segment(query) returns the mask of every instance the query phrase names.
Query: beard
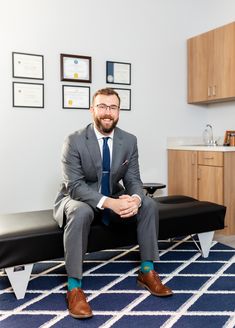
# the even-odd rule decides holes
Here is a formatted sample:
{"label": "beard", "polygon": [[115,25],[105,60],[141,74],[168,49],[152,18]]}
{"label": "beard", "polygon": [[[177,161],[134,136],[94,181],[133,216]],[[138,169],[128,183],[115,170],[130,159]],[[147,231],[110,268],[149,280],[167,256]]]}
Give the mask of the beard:
{"label": "beard", "polygon": [[[108,134],[112,132],[116,126],[118,122],[118,117],[115,121],[110,115],[105,115],[101,117],[99,117],[95,116],[94,119],[95,124],[97,128],[101,133]],[[102,120],[104,119],[108,119],[111,121],[107,123],[106,123]]]}

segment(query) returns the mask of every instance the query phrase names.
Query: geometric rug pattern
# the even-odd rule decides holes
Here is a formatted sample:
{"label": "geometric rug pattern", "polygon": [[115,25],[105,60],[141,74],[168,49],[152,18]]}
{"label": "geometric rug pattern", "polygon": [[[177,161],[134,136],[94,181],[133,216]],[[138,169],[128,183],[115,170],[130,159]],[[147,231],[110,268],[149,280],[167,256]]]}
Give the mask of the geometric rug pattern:
{"label": "geometric rug pattern", "polygon": [[155,267],[161,278],[174,292],[173,297],[163,298],[151,296],[148,291],[139,288],[136,284],[136,278],[139,267],[139,254],[138,247],[116,249],[87,254],[84,267],[83,287],[94,313],[94,317],[86,320],[77,320],[70,317],[67,310],[65,298],[67,287],[67,279],[63,259],[40,262],[35,264],[24,300],[17,300],[11,288],[7,277],[4,272],[0,271],[0,328],[71,327],[106,327],[165,328],[219,328],[223,327],[230,328],[235,327],[235,249],[214,241],[208,258],[202,258],[194,242],[189,237],[182,240],[166,241],[159,241],[160,260],[154,263]]}

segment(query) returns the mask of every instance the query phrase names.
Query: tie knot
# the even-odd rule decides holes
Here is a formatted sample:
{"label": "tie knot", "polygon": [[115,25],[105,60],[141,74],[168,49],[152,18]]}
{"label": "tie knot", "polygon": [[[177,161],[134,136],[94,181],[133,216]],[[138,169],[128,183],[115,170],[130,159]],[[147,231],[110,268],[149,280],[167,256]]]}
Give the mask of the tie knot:
{"label": "tie knot", "polygon": [[110,137],[103,137],[103,143],[106,144],[107,144],[108,140]]}

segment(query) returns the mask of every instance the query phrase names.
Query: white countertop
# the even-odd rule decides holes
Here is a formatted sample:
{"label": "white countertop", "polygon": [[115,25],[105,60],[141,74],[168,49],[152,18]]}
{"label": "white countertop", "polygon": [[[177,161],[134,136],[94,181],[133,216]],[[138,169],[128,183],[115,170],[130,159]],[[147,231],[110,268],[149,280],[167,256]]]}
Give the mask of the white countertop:
{"label": "white countertop", "polygon": [[235,151],[235,147],[227,146],[212,146],[194,145],[169,145],[168,144],[167,149],[176,150],[183,150],[200,151],[212,151],[229,152],[233,152]]}

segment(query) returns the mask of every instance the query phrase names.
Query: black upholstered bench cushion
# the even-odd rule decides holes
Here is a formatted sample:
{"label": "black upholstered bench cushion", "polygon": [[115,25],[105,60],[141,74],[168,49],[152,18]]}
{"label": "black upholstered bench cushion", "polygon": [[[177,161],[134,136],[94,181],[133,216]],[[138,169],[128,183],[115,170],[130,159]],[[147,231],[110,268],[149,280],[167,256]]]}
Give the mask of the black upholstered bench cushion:
{"label": "black upholstered bench cushion", "polygon": [[[45,211],[31,212],[16,214],[0,215],[0,268],[4,268],[21,264],[34,263],[39,261],[62,257],[64,253],[63,248],[63,229],[59,228],[52,215],[52,209]],[[187,235],[191,234],[216,230],[224,228],[224,219],[226,207],[212,203],[198,201],[192,198],[184,196],[167,196],[153,199],[158,203],[160,220],[159,238],[162,239]],[[136,244],[137,240],[136,235],[136,229],[134,229],[132,224],[113,228],[98,225],[92,225],[89,237],[88,248],[89,252],[121,246],[126,246]]]}
{"label": "black upholstered bench cushion", "polygon": [[0,215],[0,268],[4,268],[16,265],[32,263],[42,260],[47,260],[62,257],[64,253],[63,248],[63,230],[58,227],[58,225],[53,218],[52,210],[46,210],[44,211],[30,212],[15,214]]}
{"label": "black upholstered bench cushion", "polygon": [[226,207],[221,205],[209,202],[203,201],[199,201],[193,198],[185,196],[180,196],[170,196],[160,197],[153,199],[159,204],[160,225],[159,234],[159,238],[168,238],[187,235],[197,233],[212,231],[222,229],[224,228],[224,219],[226,211]]}
{"label": "black upholstered bench cushion", "polygon": [[[224,220],[226,209],[224,206],[209,202],[199,201],[191,197],[176,195],[178,196],[169,196],[153,198],[153,200],[157,203],[159,210],[159,239],[169,239],[167,238],[186,236],[192,234],[218,230],[224,228]],[[109,233],[104,233],[104,230],[101,230],[99,226],[94,226],[90,234],[88,250],[93,251],[97,250],[97,245],[101,250],[103,244],[108,245],[108,248],[134,244],[137,242],[136,231],[131,224],[124,227],[122,226],[115,226],[115,229],[107,228]]]}

